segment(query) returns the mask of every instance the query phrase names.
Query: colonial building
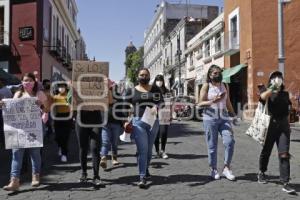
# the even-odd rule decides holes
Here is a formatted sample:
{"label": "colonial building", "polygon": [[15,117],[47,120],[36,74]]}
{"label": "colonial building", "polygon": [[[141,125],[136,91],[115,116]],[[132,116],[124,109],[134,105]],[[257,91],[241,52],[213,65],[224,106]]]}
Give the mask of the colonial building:
{"label": "colonial building", "polygon": [[9,71],[9,63],[11,58],[10,43],[9,37],[10,33],[10,0],[0,0],[0,68],[7,72]]}
{"label": "colonial building", "polygon": [[[218,14],[218,7],[214,6],[209,6],[185,4],[171,4],[163,0],[160,5],[158,5],[152,22],[148,28],[145,32],[144,37],[144,63],[145,67],[149,68],[152,77],[160,73],[163,73],[163,63],[165,62],[163,56],[163,46],[169,39],[169,35],[173,30],[181,19],[187,16],[197,19],[207,20],[209,22],[216,18]],[[183,47],[186,44],[182,43]]]}
{"label": "colonial building", "polygon": [[194,95],[197,103],[198,102],[200,89],[202,85],[206,80],[207,72],[210,66],[214,64],[224,68],[224,13],[221,13],[218,17],[209,24],[187,43],[187,47],[184,53],[186,58],[186,63],[185,68],[186,72],[185,91],[185,95]]}
{"label": "colonial building", "polygon": [[[258,90],[257,85],[261,83],[267,84],[270,72],[278,69],[278,1],[260,0],[224,0],[225,42],[225,67],[232,68],[236,66],[241,70],[230,78],[231,79],[230,88],[232,100],[235,105],[258,102]],[[285,61],[286,63],[284,71],[286,89],[290,92],[290,96],[295,100],[294,96],[299,94],[299,89],[300,81],[298,77],[300,73],[299,63],[300,51],[300,1],[293,0],[289,3],[285,3],[283,10],[284,20]],[[240,67],[245,65],[248,67]]]}

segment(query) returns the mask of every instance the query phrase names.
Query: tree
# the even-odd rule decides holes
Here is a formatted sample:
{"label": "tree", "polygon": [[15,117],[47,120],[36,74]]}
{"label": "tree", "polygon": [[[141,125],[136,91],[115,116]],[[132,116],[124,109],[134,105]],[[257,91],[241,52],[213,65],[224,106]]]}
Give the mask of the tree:
{"label": "tree", "polygon": [[125,64],[127,68],[127,77],[132,83],[136,84],[138,80],[137,79],[137,74],[139,69],[143,67],[143,55],[144,51],[143,47],[140,47],[139,50],[128,55],[128,56],[126,59]]}

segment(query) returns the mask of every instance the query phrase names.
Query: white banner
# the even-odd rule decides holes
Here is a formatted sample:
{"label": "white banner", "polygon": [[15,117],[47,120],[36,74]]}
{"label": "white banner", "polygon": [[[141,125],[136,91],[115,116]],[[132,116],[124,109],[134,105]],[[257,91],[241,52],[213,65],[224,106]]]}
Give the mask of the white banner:
{"label": "white banner", "polygon": [[172,103],[170,98],[164,98],[164,107],[160,109],[159,109],[158,113],[159,119],[159,124],[162,125],[170,125],[171,121],[171,111]]}
{"label": "white banner", "polygon": [[6,149],[30,148],[35,147],[43,147],[43,134],[41,114],[39,106],[36,104],[37,98],[33,97],[28,98],[12,99],[3,99],[4,104],[2,108],[4,124],[5,142]]}

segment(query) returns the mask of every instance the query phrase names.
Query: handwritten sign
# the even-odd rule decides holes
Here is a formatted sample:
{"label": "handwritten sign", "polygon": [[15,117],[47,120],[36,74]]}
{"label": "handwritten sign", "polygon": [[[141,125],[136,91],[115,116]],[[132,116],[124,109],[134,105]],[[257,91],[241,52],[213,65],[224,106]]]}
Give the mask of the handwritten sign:
{"label": "handwritten sign", "polygon": [[29,98],[11,99],[3,99],[4,105],[2,108],[4,124],[5,142],[6,149],[28,148],[39,147],[43,147],[43,135],[42,122],[40,110],[39,106],[36,103],[37,98],[33,97],[27,97]]}
{"label": "handwritten sign", "polygon": [[164,108],[163,106],[160,110],[159,108],[158,114],[159,118],[159,124],[164,125],[170,125],[171,117],[171,109],[172,103],[170,98],[164,98]]}
{"label": "handwritten sign", "polygon": [[76,110],[80,109],[83,110],[104,110],[104,105],[108,105],[108,84],[109,62],[80,61],[73,61],[72,81],[73,89],[73,109]]}

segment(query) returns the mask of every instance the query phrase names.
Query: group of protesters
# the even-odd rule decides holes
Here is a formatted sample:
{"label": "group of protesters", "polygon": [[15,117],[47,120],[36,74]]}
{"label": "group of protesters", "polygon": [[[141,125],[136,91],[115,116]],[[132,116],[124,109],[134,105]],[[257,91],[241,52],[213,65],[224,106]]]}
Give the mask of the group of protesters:
{"label": "group of protesters", "polygon": [[[40,109],[45,134],[51,134],[52,127],[54,127],[55,139],[58,146],[58,154],[61,162],[68,162],[68,146],[71,130],[75,121],[75,130],[79,146],[79,157],[81,168],[81,175],[79,182],[87,182],[88,178],[87,169],[87,156],[90,149],[92,157],[93,169],[93,185],[98,187],[102,184],[99,173],[100,166],[106,170],[109,151],[111,149],[112,165],[119,165],[118,154],[118,148],[119,136],[125,131],[135,142],[136,146],[139,180],[137,185],[141,188],[145,188],[150,177],[149,167],[152,156],[152,149],[155,143],[156,156],[167,159],[166,147],[169,124],[160,123],[160,111],[167,107],[166,98],[171,92],[165,87],[163,74],[155,77],[153,84],[150,84],[150,71],[146,68],[141,68],[138,73],[138,83],[135,87],[129,88],[122,94],[118,91],[117,85],[112,81],[108,80],[108,108],[106,113],[100,110],[77,110],[74,115],[70,106],[75,99],[72,94],[72,84],[65,82],[57,83],[54,90],[49,80],[44,80],[41,88],[35,76],[31,73],[23,74],[21,88],[12,96],[9,90],[0,89],[1,98],[14,98],[37,97],[36,102]],[[206,138],[210,175],[215,180],[221,179],[217,167],[217,157],[218,135],[222,137],[225,148],[223,174],[228,180],[234,181],[236,178],[233,174],[231,167],[235,143],[232,124],[236,124],[237,119],[229,97],[229,88],[227,84],[222,83],[222,69],[214,64],[207,72],[207,82],[202,87],[200,92],[199,105],[204,107],[203,122]],[[288,120],[288,111],[291,104],[288,94],[284,89],[282,73],[276,71],[270,75],[268,86],[260,95],[260,101],[265,104],[267,100],[271,118],[271,122],[267,137],[260,156],[259,162],[260,166],[258,177],[258,183],[267,183],[267,178],[265,174],[273,145],[276,141],[278,147],[280,166],[280,178],[283,184],[282,190],[289,193],[296,192],[289,184],[290,174],[289,152],[290,132]],[[3,188],[9,191],[18,191],[20,184],[20,173],[22,166],[22,161],[25,149],[12,149],[11,176],[10,183]],[[41,164],[41,148],[28,148],[27,151],[31,157],[32,169],[32,187],[40,186]],[[145,114],[152,116],[154,120],[145,121]],[[170,112],[169,123],[171,120],[171,107]],[[97,125],[105,122],[103,126]],[[0,106],[4,106],[3,100]],[[127,105],[129,109],[124,109]],[[160,147],[160,138],[161,140],[161,151]]]}

